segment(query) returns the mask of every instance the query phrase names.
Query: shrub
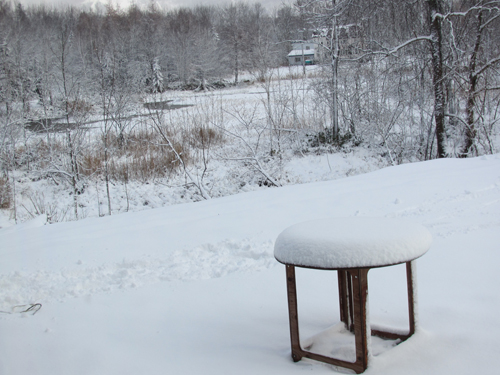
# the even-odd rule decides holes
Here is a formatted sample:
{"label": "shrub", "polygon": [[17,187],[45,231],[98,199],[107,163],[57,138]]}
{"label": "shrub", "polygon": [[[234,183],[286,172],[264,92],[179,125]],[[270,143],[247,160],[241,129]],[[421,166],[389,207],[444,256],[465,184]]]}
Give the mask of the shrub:
{"label": "shrub", "polygon": [[77,99],[78,100],[68,101],[68,110],[70,115],[81,114],[86,114],[91,112],[92,110],[92,106],[91,104],[86,102],[85,100]]}
{"label": "shrub", "polygon": [[197,126],[189,130],[185,136],[188,140],[189,145],[192,147],[200,148],[205,148],[223,143],[223,133],[221,130],[207,127]]}
{"label": "shrub", "polygon": [[6,209],[10,208],[12,200],[12,194],[10,185],[8,179],[5,177],[0,177],[0,209]]}
{"label": "shrub", "polygon": [[331,145],[341,147],[346,145],[352,141],[356,147],[360,143],[353,137],[352,133],[348,132],[343,134],[339,134],[335,136],[332,128],[326,128],[325,131],[318,132],[314,134],[308,134],[308,142],[311,147],[318,147],[322,145]]}
{"label": "shrub", "polygon": [[[128,135],[128,140],[125,148],[118,148],[118,137],[111,133],[108,136],[108,172],[109,176],[112,180],[123,181],[136,180],[144,182],[167,176],[171,173],[176,171],[180,167],[180,163],[175,154],[162,140],[156,133],[150,132],[138,131]],[[105,172],[105,158],[103,150],[94,148],[95,149],[87,149],[82,152],[80,158],[81,174],[86,177],[97,177],[104,176]],[[186,164],[190,162],[190,153],[182,144],[175,142],[173,146],[175,150]]]}

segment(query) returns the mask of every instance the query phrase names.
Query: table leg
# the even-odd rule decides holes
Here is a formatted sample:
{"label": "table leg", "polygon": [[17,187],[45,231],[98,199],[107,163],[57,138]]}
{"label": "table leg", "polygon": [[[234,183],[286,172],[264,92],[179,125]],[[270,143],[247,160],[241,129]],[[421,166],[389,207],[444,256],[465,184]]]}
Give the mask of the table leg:
{"label": "table leg", "polygon": [[345,324],[345,328],[350,330],[352,324],[352,320],[350,312],[352,308],[350,288],[350,277],[346,270],[337,270],[338,278],[339,299],[340,315],[340,320]]}
{"label": "table leg", "polygon": [[302,350],[300,346],[299,330],[298,321],[297,298],[296,288],[295,273],[295,267],[291,265],[286,265],[287,288],[289,315],[290,333],[291,341],[292,357],[295,362],[300,361],[302,357]]}
{"label": "table leg", "polygon": [[367,279],[368,269],[353,269],[348,271],[350,272],[352,282],[354,319],[354,328],[356,352],[356,365],[360,367],[354,371],[359,370],[364,371],[368,365],[369,350],[368,347],[368,335],[371,335],[369,322],[367,315],[367,300],[368,288]]}
{"label": "table leg", "polygon": [[409,333],[408,337],[412,336],[415,332],[416,326],[416,313],[417,315],[416,306],[416,299],[415,295],[416,283],[416,261],[410,261],[406,263],[407,277],[408,302],[409,320]]}
{"label": "table leg", "polygon": [[405,334],[382,330],[372,330],[371,333],[373,335],[381,338],[394,340],[399,339],[402,341],[405,341],[415,333],[417,323],[416,314],[417,316],[416,295],[416,261],[410,261],[406,263],[407,288],[409,323],[409,333]]}

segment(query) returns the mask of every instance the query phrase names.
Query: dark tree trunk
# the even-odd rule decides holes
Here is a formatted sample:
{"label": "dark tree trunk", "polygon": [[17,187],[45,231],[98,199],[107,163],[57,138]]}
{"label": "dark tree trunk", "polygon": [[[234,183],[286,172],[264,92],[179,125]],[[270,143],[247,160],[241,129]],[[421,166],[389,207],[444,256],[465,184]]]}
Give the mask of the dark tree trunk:
{"label": "dark tree trunk", "polygon": [[434,98],[434,114],[436,130],[437,150],[438,158],[442,158],[446,157],[445,142],[445,125],[444,121],[445,117],[445,100],[443,80],[442,37],[442,22],[441,18],[436,16],[441,11],[441,0],[427,0],[430,17],[430,32],[432,40],[431,43],[432,66],[433,76]]}
{"label": "dark tree trunk", "polygon": [[468,95],[466,107],[466,113],[467,117],[466,121],[467,125],[465,131],[465,143],[460,156],[463,157],[470,155],[474,148],[474,143],[477,133],[475,126],[474,112],[476,91],[478,78],[476,73],[477,57],[481,43],[482,27],[482,11],[480,11],[477,17],[477,28],[476,41],[473,52],[472,52],[469,63],[469,76],[468,74],[469,82]]}

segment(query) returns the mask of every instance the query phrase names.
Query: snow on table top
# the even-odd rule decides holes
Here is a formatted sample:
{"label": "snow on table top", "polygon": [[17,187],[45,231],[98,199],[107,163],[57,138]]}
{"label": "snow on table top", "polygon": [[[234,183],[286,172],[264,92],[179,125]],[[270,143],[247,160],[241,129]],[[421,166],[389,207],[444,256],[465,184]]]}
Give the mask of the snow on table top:
{"label": "snow on table top", "polygon": [[432,237],[429,231],[421,225],[410,221],[379,218],[356,217],[337,218],[309,221],[293,225],[281,232],[276,241],[274,251],[275,258],[281,263],[307,267],[327,269],[373,267],[403,263],[417,258],[427,252],[432,242]]}

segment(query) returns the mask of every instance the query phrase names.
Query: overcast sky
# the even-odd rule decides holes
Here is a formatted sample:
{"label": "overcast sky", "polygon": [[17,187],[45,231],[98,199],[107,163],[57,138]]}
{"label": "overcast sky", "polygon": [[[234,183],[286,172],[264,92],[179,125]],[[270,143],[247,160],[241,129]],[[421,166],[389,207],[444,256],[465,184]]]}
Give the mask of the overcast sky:
{"label": "overcast sky", "polygon": [[[186,7],[203,4],[204,5],[213,4],[211,5],[231,3],[231,0],[155,0],[163,9],[173,9],[181,6]],[[96,2],[107,3],[108,0],[18,0],[15,2],[19,2],[24,5],[41,4],[45,4],[50,5],[54,4],[73,5],[77,6],[84,5],[91,5]],[[135,3],[139,5],[146,5],[150,3],[150,0],[112,0],[112,4],[119,4],[121,8],[127,8],[131,3]],[[282,2],[289,3],[293,0],[262,0],[259,2],[269,10],[279,6]],[[253,3],[258,1],[247,0],[246,3]]]}

